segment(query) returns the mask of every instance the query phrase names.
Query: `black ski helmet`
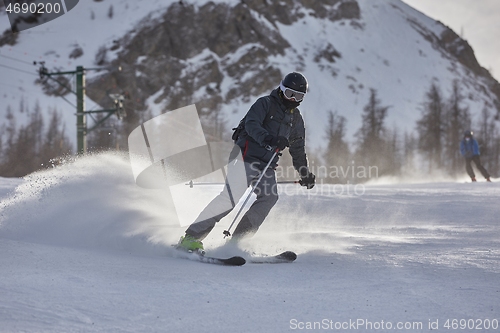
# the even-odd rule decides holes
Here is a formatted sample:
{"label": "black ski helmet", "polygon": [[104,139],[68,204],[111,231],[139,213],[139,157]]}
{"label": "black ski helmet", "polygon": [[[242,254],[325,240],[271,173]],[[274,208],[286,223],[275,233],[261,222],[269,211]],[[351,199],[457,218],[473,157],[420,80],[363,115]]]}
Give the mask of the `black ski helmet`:
{"label": "black ski helmet", "polygon": [[308,88],[308,83],[306,78],[301,73],[295,72],[293,72],[286,75],[281,82],[281,84],[285,87],[287,87],[296,91],[306,93]]}
{"label": "black ski helmet", "polygon": [[466,130],[464,133],[464,137],[472,138],[473,134],[474,133],[470,130]]}

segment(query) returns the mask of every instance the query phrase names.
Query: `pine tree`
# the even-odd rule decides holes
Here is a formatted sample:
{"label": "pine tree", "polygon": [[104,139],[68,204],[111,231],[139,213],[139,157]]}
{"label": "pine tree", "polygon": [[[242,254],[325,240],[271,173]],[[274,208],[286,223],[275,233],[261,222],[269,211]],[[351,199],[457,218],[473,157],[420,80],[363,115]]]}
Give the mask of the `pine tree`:
{"label": "pine tree", "polygon": [[349,147],[344,138],[346,130],[346,118],[337,114],[337,112],[329,111],[327,126],[325,131],[327,143],[328,142],[324,156],[326,164],[329,167],[333,166],[346,168],[350,163],[350,154]]}
{"label": "pine tree", "polygon": [[494,138],[492,140],[492,145],[491,154],[493,157],[493,161],[491,166],[489,166],[491,170],[488,170],[492,176],[493,177],[498,177],[500,174],[500,133],[497,128],[495,132]]}
{"label": "pine tree", "polygon": [[4,139],[5,127],[3,124],[0,128],[0,168],[4,160]]}
{"label": "pine tree", "polygon": [[54,162],[58,158],[71,153],[72,149],[71,143],[65,134],[65,127],[62,122],[60,114],[54,109],[50,113],[50,121],[43,142],[41,149],[41,155],[43,159],[42,166],[50,166],[57,163]]}
{"label": "pine tree", "polygon": [[[20,109],[24,108],[29,117],[29,123],[17,129],[15,118],[10,107],[7,108],[7,125],[2,129],[6,140],[2,139],[2,157],[0,160],[0,176],[7,177],[21,177],[44,167],[50,158],[58,156],[59,153],[71,151],[71,145],[64,133],[64,128],[60,130],[60,119],[56,117],[52,117],[47,133],[44,135],[44,122],[40,107],[37,102],[34,109],[31,113],[28,108],[21,102]],[[47,149],[58,145],[60,149]]]}
{"label": "pine tree", "polygon": [[355,155],[357,162],[367,166],[373,166],[379,168],[379,174],[385,174],[389,170],[391,162],[387,160],[387,156],[385,154],[387,150],[386,129],[384,123],[389,106],[381,106],[381,102],[377,97],[377,93],[375,89],[371,89],[371,92],[368,104],[364,107],[362,117],[362,125],[356,134],[358,146]]}
{"label": "pine tree", "polygon": [[8,105],[6,113],[6,119],[8,124],[6,128],[7,140],[7,146],[12,146],[12,145],[14,141],[16,130],[16,123],[15,118],[12,112],[11,106],[9,105]]}
{"label": "pine tree", "polygon": [[204,108],[200,108],[199,113],[200,121],[207,141],[227,141],[231,136],[228,131],[227,124],[227,120],[225,120],[221,111],[219,108],[214,109]]}
{"label": "pine tree", "polygon": [[10,157],[11,172],[13,176],[23,176],[35,170],[39,169],[41,165],[40,150],[41,140],[43,133],[43,121],[39,104],[37,102],[34,109],[33,112],[27,111],[30,120],[28,124],[20,128],[15,139],[14,148]]}
{"label": "pine tree", "polygon": [[[113,149],[117,146],[117,124],[116,119],[109,118],[103,122],[100,126],[92,130],[87,136],[87,145],[89,151],[99,151]],[[101,114],[95,118],[95,123],[99,122],[103,120],[105,116]]]}
{"label": "pine tree", "polygon": [[6,117],[7,124],[3,128],[2,138],[5,134],[5,140],[3,140],[2,155],[0,161],[0,175],[4,175],[9,168],[9,162],[11,153],[11,148],[15,139],[16,129],[16,124],[15,119],[12,113],[11,105],[7,105]]}
{"label": "pine tree", "polygon": [[383,155],[386,159],[387,163],[386,172],[392,175],[396,175],[400,174],[403,164],[404,164],[399,132],[397,127],[394,127],[394,129],[388,133],[387,140],[385,147],[385,151]]}
{"label": "pine tree", "polygon": [[481,117],[478,126],[479,131],[476,136],[476,138],[480,147],[481,159],[482,162],[490,173],[494,174],[498,173],[498,167],[499,159],[498,148],[495,143],[498,136],[496,124],[490,111],[486,105],[485,105],[481,113]]}
{"label": "pine tree", "polygon": [[426,99],[423,104],[424,106],[422,113],[421,119],[417,121],[418,143],[419,150],[426,156],[429,163],[429,169],[430,173],[434,169],[439,169],[443,167],[442,158],[443,147],[444,125],[444,114],[445,106],[441,91],[437,85],[433,82],[429,90],[426,94]]}
{"label": "pine tree", "polygon": [[[116,147],[118,148],[123,147],[125,150],[128,146],[128,135],[138,126],[142,123],[152,118],[153,117],[146,117],[148,113],[140,109],[140,105],[130,98],[130,94],[124,91],[125,100],[124,105],[124,109],[126,113],[126,117],[116,125],[117,130],[116,134]],[[138,109],[142,112],[137,112]]]}
{"label": "pine tree", "polygon": [[454,80],[452,88],[452,93],[447,103],[445,119],[446,118],[445,124],[444,149],[444,156],[446,160],[445,164],[448,170],[453,174],[455,174],[461,171],[463,162],[459,150],[459,143],[463,135],[464,131],[470,129],[470,114],[468,108],[463,106],[462,105],[465,98],[460,91],[459,80]]}
{"label": "pine tree", "polygon": [[416,171],[418,167],[416,164],[415,152],[417,151],[418,145],[417,141],[412,133],[405,132],[403,146],[403,166],[406,174],[411,174]]}

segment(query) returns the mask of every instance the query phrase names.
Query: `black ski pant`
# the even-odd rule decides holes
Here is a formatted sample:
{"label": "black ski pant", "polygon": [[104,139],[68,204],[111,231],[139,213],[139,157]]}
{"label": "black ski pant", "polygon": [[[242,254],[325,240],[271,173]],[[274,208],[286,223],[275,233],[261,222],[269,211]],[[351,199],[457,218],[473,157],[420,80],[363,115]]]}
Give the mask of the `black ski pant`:
{"label": "black ski pant", "polygon": [[468,174],[471,178],[475,178],[475,174],[472,167],[472,163],[471,162],[473,161],[478,169],[485,178],[489,178],[490,176],[486,169],[484,167],[481,163],[479,155],[475,155],[473,156],[465,159],[466,163],[466,170]]}
{"label": "black ski pant", "polygon": [[[238,169],[231,164],[228,166],[226,185],[221,193],[210,202],[207,206],[200,214],[193,224],[188,227],[186,234],[194,237],[200,240],[204,239],[221,219],[226,216],[232,211],[239,200],[245,193],[249,185],[253,185],[257,180],[263,171],[258,168],[256,164],[245,163],[245,167],[246,175],[238,175],[242,169]],[[257,197],[255,201],[241,219],[233,233],[233,239],[239,238],[252,235],[256,232],[278,199],[276,178],[274,169],[270,168],[264,170],[264,176],[254,190]],[[233,177],[246,177],[246,182],[239,182],[227,181]],[[230,187],[227,184],[232,184]]]}

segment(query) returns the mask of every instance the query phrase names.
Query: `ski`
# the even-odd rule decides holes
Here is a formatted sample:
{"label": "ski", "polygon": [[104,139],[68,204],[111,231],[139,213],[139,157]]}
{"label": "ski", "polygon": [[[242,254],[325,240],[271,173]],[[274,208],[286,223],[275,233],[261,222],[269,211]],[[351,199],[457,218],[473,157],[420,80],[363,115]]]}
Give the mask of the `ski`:
{"label": "ski", "polygon": [[178,257],[195,261],[212,264],[228,266],[241,266],[245,264],[246,260],[242,257],[238,256],[234,256],[229,258],[222,258],[207,256],[203,253],[193,252],[188,252],[180,249],[176,249],[179,254]]}
{"label": "ski", "polygon": [[271,256],[253,256],[248,260],[252,263],[268,263],[272,264],[279,263],[290,263],[295,261],[297,257],[296,253],[295,253],[291,251],[286,251],[282,253],[277,255]]}

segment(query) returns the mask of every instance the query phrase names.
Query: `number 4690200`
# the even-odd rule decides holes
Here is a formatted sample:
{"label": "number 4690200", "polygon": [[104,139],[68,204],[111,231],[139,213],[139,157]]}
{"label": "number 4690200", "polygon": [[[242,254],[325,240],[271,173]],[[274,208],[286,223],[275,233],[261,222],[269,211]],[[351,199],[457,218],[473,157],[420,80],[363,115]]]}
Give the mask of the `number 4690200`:
{"label": "number 4690200", "polygon": [[448,319],[443,326],[444,328],[449,329],[458,330],[456,329],[467,330],[472,330],[493,329],[499,329],[499,321],[496,319],[491,320],[489,319]]}
{"label": "number 4690200", "polygon": [[17,14],[21,13],[26,14],[30,13],[33,14],[41,14],[48,13],[46,14],[56,13],[60,13],[62,9],[60,3],[55,3],[53,4],[49,2],[47,3],[30,3],[32,4],[24,3],[20,4],[18,3],[12,4],[10,2],[6,8],[6,12],[10,14],[12,13]]}

